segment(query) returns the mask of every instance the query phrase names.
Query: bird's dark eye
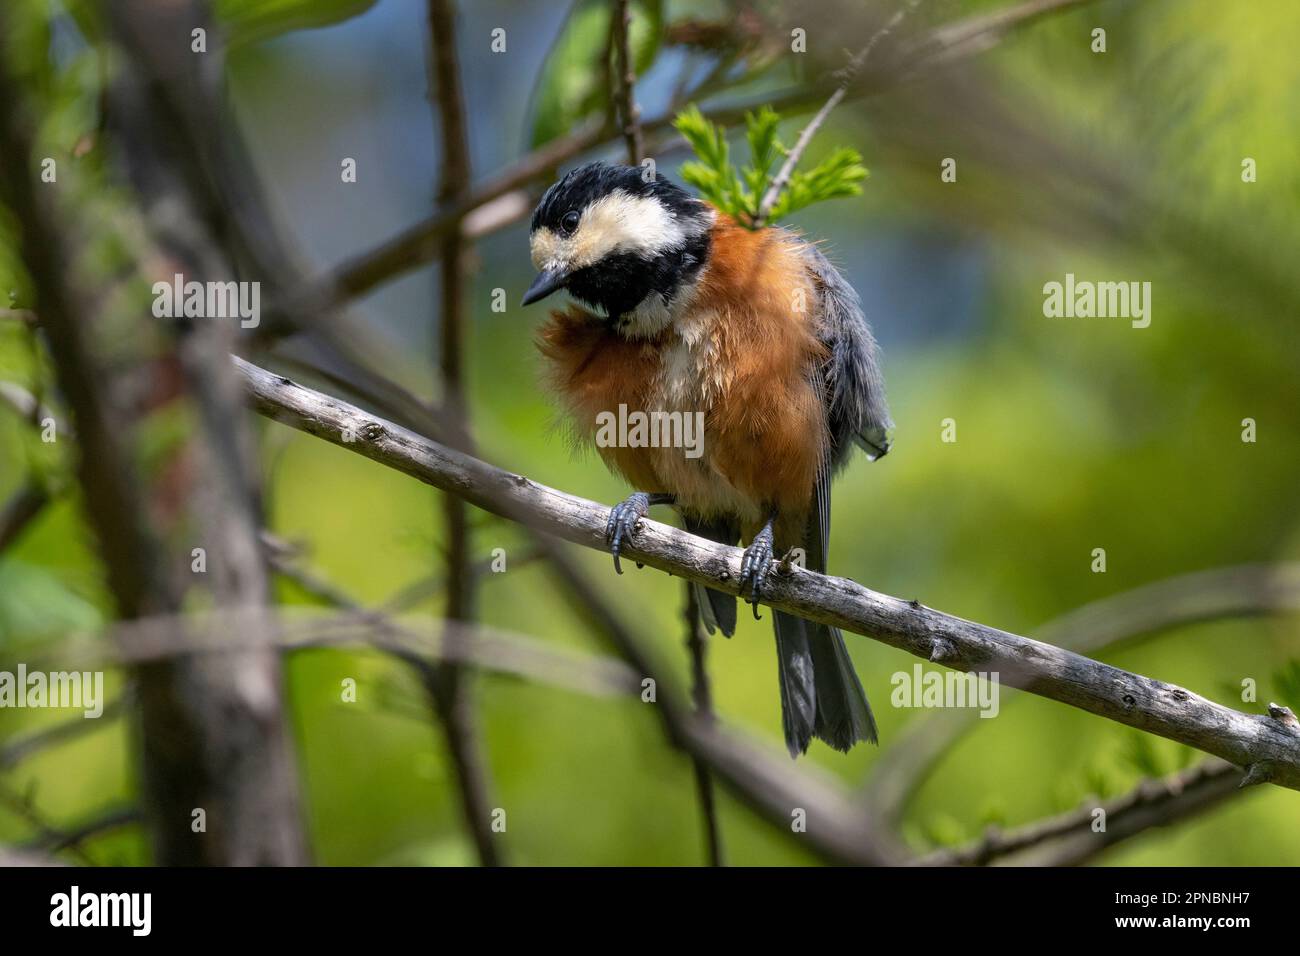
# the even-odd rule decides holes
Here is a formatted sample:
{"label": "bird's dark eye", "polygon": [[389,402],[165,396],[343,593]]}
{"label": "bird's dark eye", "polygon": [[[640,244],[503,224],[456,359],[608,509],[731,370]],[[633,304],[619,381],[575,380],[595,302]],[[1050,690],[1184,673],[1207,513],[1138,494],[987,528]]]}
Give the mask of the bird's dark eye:
{"label": "bird's dark eye", "polygon": [[569,210],[563,217],[561,221],[561,228],[566,235],[571,235],[577,228],[581,217],[577,211]]}

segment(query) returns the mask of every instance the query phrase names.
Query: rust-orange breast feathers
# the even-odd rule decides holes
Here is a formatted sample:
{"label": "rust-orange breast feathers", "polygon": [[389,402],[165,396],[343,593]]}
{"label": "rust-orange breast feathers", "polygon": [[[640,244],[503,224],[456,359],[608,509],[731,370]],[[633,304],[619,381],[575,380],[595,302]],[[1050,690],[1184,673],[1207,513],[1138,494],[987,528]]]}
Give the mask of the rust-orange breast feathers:
{"label": "rust-orange breast feathers", "polygon": [[[619,409],[701,411],[705,413],[704,465],[755,507],[803,511],[828,448],[825,410],[813,381],[827,354],[816,336],[816,292],[796,236],[778,228],[750,232],[720,214],[713,230],[709,261],[677,321],[650,339],[624,338],[605,320],[577,306],[553,313],[538,335],[538,346],[549,363],[547,378],[583,436],[593,435],[598,414]],[[679,493],[660,453],[647,449],[600,449],[607,463],[640,489]]]}

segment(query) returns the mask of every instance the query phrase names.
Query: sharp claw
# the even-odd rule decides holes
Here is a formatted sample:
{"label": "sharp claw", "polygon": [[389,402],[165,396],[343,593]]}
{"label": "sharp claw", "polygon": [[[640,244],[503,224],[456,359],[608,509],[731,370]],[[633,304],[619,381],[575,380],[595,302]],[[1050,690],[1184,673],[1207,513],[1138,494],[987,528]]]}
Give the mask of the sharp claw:
{"label": "sharp claw", "polygon": [[770,571],[772,563],[771,532],[765,528],[750,544],[743,556],[739,583],[742,597],[747,583],[749,587],[749,600],[755,620],[762,620],[758,608],[763,592],[763,581]]}
{"label": "sharp claw", "polygon": [[762,594],[762,582],[767,572],[767,562],[763,560],[760,565],[757,561],[753,573],[751,584],[751,609],[755,620],[762,620],[758,609]]}
{"label": "sharp claw", "polygon": [[606,527],[606,536],[610,541],[610,547],[616,572],[621,575],[623,572],[620,559],[622,542],[626,539],[630,540],[637,526],[649,507],[649,496],[638,492],[612,508]]}

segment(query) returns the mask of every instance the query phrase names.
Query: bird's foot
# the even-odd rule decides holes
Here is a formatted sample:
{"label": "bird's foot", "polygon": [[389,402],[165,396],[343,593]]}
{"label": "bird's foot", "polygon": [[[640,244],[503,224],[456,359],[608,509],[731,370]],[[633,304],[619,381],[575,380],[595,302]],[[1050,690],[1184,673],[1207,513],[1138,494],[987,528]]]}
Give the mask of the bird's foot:
{"label": "bird's foot", "polygon": [[616,571],[621,575],[620,553],[624,541],[630,541],[640,521],[654,504],[670,504],[674,499],[673,495],[635,492],[611,510],[606,529],[606,537],[609,541]]}
{"label": "bird's foot", "polygon": [[772,522],[769,522],[754,538],[743,553],[739,583],[740,594],[744,595],[746,584],[750,587],[749,600],[756,620],[762,620],[757,610],[762,594],[763,585],[771,571],[774,559]]}

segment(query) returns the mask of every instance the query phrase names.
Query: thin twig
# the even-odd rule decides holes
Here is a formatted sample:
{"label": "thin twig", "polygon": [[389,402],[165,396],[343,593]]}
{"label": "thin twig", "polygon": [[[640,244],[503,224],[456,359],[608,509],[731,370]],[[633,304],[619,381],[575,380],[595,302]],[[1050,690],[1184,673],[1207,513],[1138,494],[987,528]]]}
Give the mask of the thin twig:
{"label": "thin twig", "polygon": [[[175,615],[118,622],[99,632],[74,636],[43,652],[66,668],[82,668],[94,663],[136,665],[195,655],[226,655],[270,643],[284,653],[307,649],[358,646],[373,648],[403,660],[452,661],[594,696],[635,697],[665,723],[670,743],[703,762],[732,793],[786,836],[830,863],[874,864],[906,862],[891,843],[881,844],[874,824],[864,818],[839,781],[808,763],[792,765],[782,749],[755,744],[749,736],[727,731],[715,721],[700,721],[676,686],[675,669],[660,660],[654,650],[623,625],[565,560],[551,560],[548,565],[575,594],[574,608],[614,642],[627,662],[568,651],[530,637],[474,625],[456,626],[435,634],[369,610],[345,610],[327,615],[316,612],[282,616],[274,635],[250,632],[247,613],[227,610],[186,614],[182,630]],[[795,833],[790,826],[794,809],[802,809],[813,824],[806,833]],[[657,685],[653,702],[643,697],[647,677]],[[290,566],[281,570],[301,582],[299,569]]]}
{"label": "thin twig", "polygon": [[622,133],[626,147],[629,165],[639,165],[644,155],[644,146],[640,123],[640,111],[635,98],[635,65],[630,48],[631,9],[629,0],[615,0],[612,18],[613,43],[617,73],[617,106]]}
{"label": "thin twig", "polygon": [[1026,0],[1019,4],[976,15],[937,28],[925,35],[908,51],[910,60],[915,61],[904,74],[905,80],[914,77],[918,72],[915,64],[917,60],[931,68],[975,56],[993,47],[1011,30],[1031,24],[1041,18],[1092,2],[1092,0]]}
{"label": "thin twig", "polygon": [[981,866],[1019,854],[1034,853],[1034,865],[1078,865],[1122,841],[1156,827],[1165,826],[1212,808],[1239,792],[1240,770],[1228,762],[1212,759],[1159,780],[1145,780],[1128,793],[1109,802],[1091,805],[1007,831],[991,829],[980,839],[955,849],[937,851],[915,861],[920,866]]}
{"label": "thin twig", "polygon": [[919,0],[908,0],[905,4],[875,33],[840,73],[839,84],[823,106],[801,132],[795,143],[763,197],[754,224],[755,228],[760,228],[766,224],[782,193],[788,185],[796,167],[817,131],[824,123],[836,106],[844,99],[868,58],[880,40],[898,27],[909,12],[918,5]]}
{"label": "thin twig", "polygon": [[[408,609],[423,601],[444,593],[445,589],[445,577],[434,573],[401,588],[384,602],[380,609],[386,613],[399,613]],[[508,560],[508,567],[513,571],[533,564],[544,558],[537,547],[533,546],[518,554],[511,555]],[[490,579],[496,558],[490,556],[481,559],[474,564],[473,571],[476,580],[480,582]]]}
{"label": "thin twig", "polygon": [[480,185],[471,196],[440,208],[433,216],[416,224],[377,246],[352,256],[329,273],[309,283],[299,297],[323,308],[335,307],[430,261],[437,256],[445,239],[475,212],[492,203],[509,201],[514,208],[514,216],[501,218],[495,227],[503,228],[532,211],[525,187],[552,174],[555,169],[579,155],[602,144],[607,138],[604,122],[588,125],[548,143],[502,170]]}
{"label": "thin twig", "polygon": [[0,553],[4,552],[8,547],[21,538],[22,535],[41,514],[50,502],[51,498],[45,487],[38,481],[29,481],[15,491],[0,510]]}
{"label": "thin twig", "polygon": [[[339,610],[327,612],[303,607],[277,620],[277,630],[271,635],[247,634],[246,625],[256,617],[248,611],[214,611],[120,621],[98,631],[74,635],[42,651],[41,659],[71,667],[110,664],[129,666],[185,657],[205,657],[270,646],[283,653],[322,648],[359,647],[375,649],[405,662],[455,663],[534,681],[539,684],[596,697],[624,696],[640,691],[639,674],[617,659],[563,650],[528,636],[478,624],[452,625],[436,634],[408,619],[400,619],[346,603],[335,605],[334,600],[352,600],[331,587],[331,597],[321,599]],[[314,575],[291,564],[283,564],[276,572],[308,589]]]}
{"label": "thin twig", "polygon": [[[875,592],[846,579],[822,575],[795,567],[773,580],[766,604],[796,615],[849,630],[956,670],[998,675],[1000,682],[1196,748],[1249,769],[1247,783],[1269,782],[1300,790],[1300,732],[1282,714],[1247,714],[1230,709],[1174,685],[1148,678],[1030,639],[938,612],[919,604]],[[609,509],[499,469],[234,358],[258,412],[443,489],[453,491],[480,508],[524,520],[539,529],[597,550],[607,551],[605,532]],[[714,543],[647,519],[642,521],[627,548],[627,558],[731,594],[738,594],[740,549]],[[344,436],[364,436],[364,440],[344,441]]]}
{"label": "thin twig", "polygon": [[119,807],[102,812],[67,830],[54,834],[48,834],[25,847],[31,851],[43,851],[53,853],[68,849],[75,849],[88,840],[114,830],[141,822],[140,812],[135,807]]}
{"label": "thin twig", "polygon": [[[1238,617],[1250,617],[1300,611],[1300,563],[1268,565],[1240,565],[1177,576],[1094,601],[1057,618],[1033,632],[1039,640],[1083,654],[1115,649],[1140,636],[1154,636],[1179,626]],[[954,708],[934,711],[910,722],[873,768],[865,793],[871,814],[887,827],[896,827],[906,807],[931,771],[965,734],[980,724],[977,710]]]}
{"label": "thin twig", "polygon": [[12,789],[5,782],[0,782],[0,802],[37,831],[39,841],[45,845],[61,845],[67,847],[86,865],[94,866],[98,863],[75,841],[69,841],[65,831],[51,823],[35,805],[31,793],[23,794]]}
{"label": "thin twig", "polygon": [[[483,867],[503,864],[500,838],[493,830],[490,784],[474,721],[471,675],[456,664],[444,664],[421,676],[445,731],[449,755],[455,767],[464,817]],[[468,194],[471,173],[461,72],[456,49],[455,12],[452,0],[429,0],[429,73],[442,147],[438,200],[444,204],[459,201]],[[464,262],[468,249],[459,227],[446,237],[439,260],[440,309],[435,314],[439,346],[435,359],[440,370],[443,390],[442,414],[450,420],[453,433],[463,436],[462,446],[471,451],[468,409],[464,386],[465,317]],[[475,619],[475,576],[473,572],[469,521],[465,502],[453,494],[442,495],[442,509],[447,532],[445,621],[463,624]]]}
{"label": "thin twig", "polygon": [[119,716],[123,709],[121,701],[116,700],[105,704],[98,719],[90,720],[81,716],[34,730],[26,734],[7,741],[0,749],[0,770],[10,770],[22,761],[48,748],[60,745],[101,729],[105,720],[111,720]]}
{"label": "thin twig", "polygon": [[[512,215],[498,215],[492,224],[502,229],[531,212],[530,186],[579,156],[617,140],[619,132],[598,121],[545,144],[486,180],[467,198],[444,208],[378,246],[354,255],[327,274],[310,283],[304,298],[326,307],[337,306],[434,259],[446,237],[477,210],[492,203],[506,202]],[[976,41],[991,35],[999,38],[1052,12],[1096,0],[1031,0],[992,16],[980,14],[934,29],[900,56],[899,70],[856,85],[851,91],[854,96],[881,93],[923,72],[960,61],[983,51]],[[828,95],[822,86],[803,85],[756,99],[704,108],[704,115],[720,125],[733,125],[758,106],[770,105],[782,113],[814,109]],[[680,103],[639,124],[644,136],[671,131]],[[658,154],[662,145],[655,145],[647,151]]]}
{"label": "thin twig", "polygon": [[51,409],[44,405],[37,396],[22,386],[10,381],[0,381],[0,400],[11,407],[22,419],[38,427],[46,420],[54,420],[57,433],[62,436],[66,434],[63,423],[56,421]]}
{"label": "thin twig", "polygon": [[[52,501],[54,497],[50,485],[35,478],[30,479],[14,492],[0,511],[0,554],[16,542]],[[66,423],[56,419],[51,410],[44,406],[39,397],[17,384],[9,381],[0,381],[0,398],[25,420],[38,427],[45,421],[53,421],[57,435],[69,437],[74,434]],[[35,313],[24,310],[5,310],[12,312],[30,328],[36,328],[37,320]]]}
{"label": "thin twig", "polygon": [[[710,768],[712,774],[740,801],[768,821],[787,838],[793,837],[827,859],[856,864],[875,865],[905,863],[908,851],[854,805],[844,803],[841,789],[835,781],[815,773],[808,765],[792,766],[783,754],[773,758],[773,751],[745,743],[740,736],[725,733],[716,723],[698,720],[665,677],[674,671],[659,660],[652,643],[627,626],[602,593],[569,558],[562,544],[544,533],[536,536],[546,553],[548,567],[569,597],[574,611],[598,633],[603,635],[637,673],[656,679],[658,687],[655,712],[660,717],[670,743]],[[796,837],[791,826],[791,812],[798,807],[818,824]]]}
{"label": "thin twig", "polygon": [[[700,610],[696,586],[689,581],[683,584],[686,600],[685,608],[686,644],[692,664],[692,698],[697,718],[709,723],[714,719],[710,683],[707,668],[707,647],[700,623]],[[723,842],[712,779],[704,762],[698,758],[693,758],[692,762],[702,819],[704,824],[709,864],[717,868],[725,865]]]}

